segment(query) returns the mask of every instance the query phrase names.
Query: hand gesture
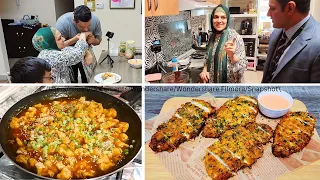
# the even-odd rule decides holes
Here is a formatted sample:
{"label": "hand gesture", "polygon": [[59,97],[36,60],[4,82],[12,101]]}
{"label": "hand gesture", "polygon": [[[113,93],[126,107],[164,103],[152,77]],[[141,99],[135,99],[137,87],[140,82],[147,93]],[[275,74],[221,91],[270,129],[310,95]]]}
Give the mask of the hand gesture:
{"label": "hand gesture", "polygon": [[80,39],[83,40],[87,40],[87,35],[88,37],[87,33],[82,33],[78,36],[80,36],[79,39],[80,41]]}
{"label": "hand gesture", "polygon": [[88,33],[87,40],[88,45],[89,44],[93,44],[95,39],[95,36],[90,32],[86,32]]}
{"label": "hand gesture", "polygon": [[227,55],[229,58],[229,59],[233,60],[235,52],[236,47],[235,40],[236,42],[236,38],[232,38],[234,39],[231,41],[229,41],[225,43],[224,50],[226,51]]}
{"label": "hand gesture", "polygon": [[201,72],[200,75],[201,80],[205,83],[209,81],[210,77],[209,74],[210,73],[205,70]]}

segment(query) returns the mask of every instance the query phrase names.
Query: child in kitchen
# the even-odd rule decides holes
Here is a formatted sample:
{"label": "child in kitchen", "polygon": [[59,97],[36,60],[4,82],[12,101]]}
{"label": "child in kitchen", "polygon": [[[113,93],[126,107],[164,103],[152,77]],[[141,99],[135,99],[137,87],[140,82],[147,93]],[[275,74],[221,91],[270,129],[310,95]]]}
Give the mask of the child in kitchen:
{"label": "child in kitchen", "polygon": [[50,64],[46,61],[42,59],[34,57],[27,57],[19,60],[18,60],[10,70],[10,81],[13,83],[52,83],[51,68]]}
{"label": "child in kitchen", "polygon": [[247,66],[247,62],[244,43],[240,35],[234,30],[229,28],[230,20],[230,16],[229,9],[223,5],[219,5],[213,9],[211,16],[211,23],[212,35],[210,36],[207,48],[207,53],[205,65],[203,70],[200,74],[201,82],[218,83],[238,83],[242,82],[244,72]]}
{"label": "child in kitchen", "polygon": [[68,66],[74,65],[80,62],[84,63],[84,68],[86,71],[86,66],[92,63],[91,58],[85,58],[86,50],[87,52],[88,45],[86,41],[88,34],[82,32],[79,36],[79,39],[75,45],[76,46],[67,46],[66,48],[64,43],[65,39],[64,38],[59,31],[52,27],[46,27],[44,28],[40,28],[35,34],[32,40],[33,45],[36,50],[40,51],[38,58],[44,59],[51,65],[52,69],[52,74],[54,83],[70,83],[73,78],[70,68]]}

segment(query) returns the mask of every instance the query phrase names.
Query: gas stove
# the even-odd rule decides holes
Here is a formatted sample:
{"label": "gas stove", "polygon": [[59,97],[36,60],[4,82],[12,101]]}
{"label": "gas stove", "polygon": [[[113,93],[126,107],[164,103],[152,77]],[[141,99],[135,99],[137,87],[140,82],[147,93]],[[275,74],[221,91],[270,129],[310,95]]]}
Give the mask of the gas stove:
{"label": "gas stove", "polygon": [[[34,93],[49,89],[60,88],[66,88],[69,86],[0,86],[0,120],[7,110],[17,102],[27,96]],[[17,179],[39,179],[24,172],[18,168],[0,151],[0,179],[14,180]],[[121,171],[106,178],[103,179],[107,180],[133,179],[142,179],[142,155],[140,152],[137,157],[128,165]],[[116,96],[131,89],[131,87],[101,87],[88,86],[85,88],[95,89],[106,93],[112,95]],[[137,113],[141,118],[141,100],[138,100],[132,107]]]}
{"label": "gas stove", "polygon": [[177,58],[179,62],[182,62],[186,64],[186,62],[190,63],[190,64],[188,68],[200,68],[204,67],[204,63],[206,60],[206,51],[202,51],[193,49],[190,49],[190,50],[184,53],[178,57]]}

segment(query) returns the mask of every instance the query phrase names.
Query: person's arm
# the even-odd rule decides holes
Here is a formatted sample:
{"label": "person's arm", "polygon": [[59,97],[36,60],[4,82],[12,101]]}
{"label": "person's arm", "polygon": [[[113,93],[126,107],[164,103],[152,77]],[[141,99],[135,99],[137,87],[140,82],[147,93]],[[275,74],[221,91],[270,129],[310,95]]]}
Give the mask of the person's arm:
{"label": "person's arm", "polygon": [[70,39],[65,41],[64,44],[67,46],[71,46],[75,44],[76,44],[79,39],[80,34],[77,34],[77,35]]}
{"label": "person's arm", "polygon": [[49,56],[45,55],[42,55],[40,58],[43,56],[44,59],[48,59],[48,61],[52,67],[69,66],[74,65],[84,60],[84,58],[88,45],[86,42],[86,36],[83,34],[77,42],[74,47],[67,47],[61,50],[62,51],[50,50],[47,52],[51,54]]}
{"label": "person's arm", "polygon": [[[61,50],[65,55],[71,62],[70,63],[73,61],[74,64],[70,64],[73,65],[84,60],[84,56],[85,56],[88,45],[86,41],[86,37],[85,33],[81,33],[79,36],[79,40],[77,42],[74,47],[66,48]],[[75,62],[76,61],[78,62]]]}
{"label": "person's arm", "polygon": [[205,55],[205,57],[206,61],[205,61],[203,70],[202,71],[199,75],[202,81],[204,82],[208,82],[210,78],[210,76],[209,72],[207,72],[208,55]]}
{"label": "person's arm", "polygon": [[243,74],[247,66],[248,61],[247,60],[246,55],[244,42],[240,35],[237,34],[235,38],[236,38],[235,42],[236,46],[235,52],[233,57],[228,57],[232,63],[233,65],[233,72],[237,72],[241,74]]}

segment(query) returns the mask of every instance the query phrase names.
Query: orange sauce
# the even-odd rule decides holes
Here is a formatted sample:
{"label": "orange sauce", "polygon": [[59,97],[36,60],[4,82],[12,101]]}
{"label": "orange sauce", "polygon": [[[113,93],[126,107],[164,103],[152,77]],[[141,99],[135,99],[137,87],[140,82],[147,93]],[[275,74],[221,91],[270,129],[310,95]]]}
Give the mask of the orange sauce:
{"label": "orange sauce", "polygon": [[283,97],[279,95],[273,94],[265,94],[267,95],[263,95],[260,99],[260,103],[267,108],[275,110],[278,110],[288,108],[290,106],[290,102],[286,99]]}

